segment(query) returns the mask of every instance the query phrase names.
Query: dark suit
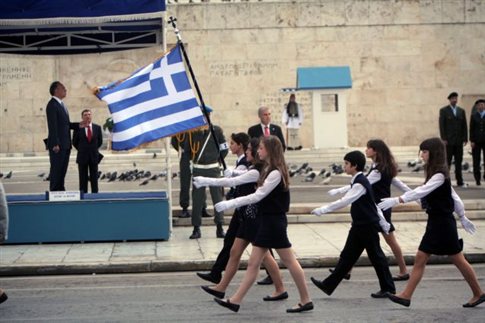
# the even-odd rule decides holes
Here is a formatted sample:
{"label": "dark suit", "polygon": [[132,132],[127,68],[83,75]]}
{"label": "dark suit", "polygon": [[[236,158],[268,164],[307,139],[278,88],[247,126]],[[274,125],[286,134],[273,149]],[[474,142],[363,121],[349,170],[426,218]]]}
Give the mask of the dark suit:
{"label": "dark suit", "polygon": [[457,182],[457,185],[463,185],[462,169],[463,151],[463,145],[467,142],[468,134],[465,110],[457,106],[456,109],[456,117],[454,114],[452,109],[449,105],[440,109],[439,120],[440,135],[441,139],[447,141],[446,149],[448,166],[451,168],[451,163],[453,156],[455,163],[455,174]]}
{"label": "dark suit", "polygon": [[477,111],[471,115],[470,122],[470,142],[474,143],[474,147],[472,148],[473,164],[473,171],[475,180],[477,184],[481,182],[481,171],[480,167],[481,161],[481,153],[483,153],[483,158],[485,162],[485,116],[482,118],[480,113]]}
{"label": "dark suit", "polygon": [[92,123],[92,137],[89,143],[86,133],[86,128],[80,128],[74,132],[73,141],[73,146],[78,150],[76,161],[78,165],[79,175],[79,183],[80,191],[86,193],[88,192],[88,169],[89,171],[89,178],[91,185],[91,193],[98,193],[98,165],[100,156],[99,153],[99,148],[102,144],[102,133],[101,128],[99,125]]}
{"label": "dark suit", "polygon": [[[80,123],[71,123],[67,111],[56,99],[52,98],[47,105],[46,110],[48,129],[47,148],[49,149],[50,169],[50,191],[65,191],[65,176],[67,171],[71,148],[71,129],[78,129]],[[53,152],[53,147],[58,145],[60,149],[58,153]]]}
{"label": "dark suit", "polygon": [[[280,127],[274,124],[269,124],[270,135],[273,135],[278,137],[281,142],[283,146],[283,150],[287,149],[286,148],[285,141],[283,134],[283,133]],[[258,124],[253,126],[248,129],[248,135],[252,138],[256,137],[257,138],[264,136],[263,130],[261,124]]]}

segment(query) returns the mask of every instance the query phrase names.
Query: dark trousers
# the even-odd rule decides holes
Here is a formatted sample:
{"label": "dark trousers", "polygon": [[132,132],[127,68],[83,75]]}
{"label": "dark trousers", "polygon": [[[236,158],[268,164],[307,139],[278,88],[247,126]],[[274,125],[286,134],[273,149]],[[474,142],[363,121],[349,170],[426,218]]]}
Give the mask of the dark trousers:
{"label": "dark trousers", "polygon": [[239,229],[240,223],[239,215],[236,210],[232,217],[229,225],[225,235],[223,247],[219,253],[215,262],[211,270],[211,274],[216,276],[220,276],[225,269],[227,264],[230,257],[230,251],[234,243],[238,229]]}
{"label": "dark trousers", "polygon": [[451,163],[453,156],[454,158],[455,172],[456,182],[457,180],[457,185],[462,185],[464,184],[462,174],[462,170],[463,150],[463,146],[462,144],[458,144],[454,145],[448,144],[447,146],[446,144],[447,161],[448,165],[451,171]]}
{"label": "dark trousers", "polygon": [[381,248],[379,243],[378,224],[370,225],[355,227],[351,227],[344,248],[341,253],[339,261],[331,275],[326,278],[323,283],[331,294],[335,290],[345,276],[352,268],[357,261],[365,248],[369,259],[377,275],[380,286],[380,290],[395,293],[395,287],[386,257]]}
{"label": "dark trousers", "polygon": [[[204,187],[196,188],[192,185],[192,218],[191,218],[193,226],[201,226],[202,220],[202,210],[206,204],[206,188]],[[202,169],[193,167],[193,176],[202,176],[214,178],[218,178],[221,177],[221,172],[219,168]],[[214,205],[223,200],[222,188],[213,186],[209,188],[213,204]],[[223,212],[217,212],[214,210],[215,215],[214,218],[214,223],[223,225],[224,221],[223,216]]]}
{"label": "dark trousers", "polygon": [[[98,193],[98,164],[93,162],[86,163],[78,164],[79,178],[79,190],[84,193],[88,193],[88,178],[91,184],[91,193]],[[87,175],[89,170],[89,176]]]}
{"label": "dark trousers", "polygon": [[[474,148],[472,149],[473,165],[473,171],[474,177],[476,182],[479,183],[481,179],[481,171],[480,167],[481,159],[481,154],[483,154],[483,159],[485,162],[485,142],[483,143],[476,143],[474,144]],[[485,172],[485,166],[484,168],[484,174]],[[485,174],[484,176],[484,181],[485,179]]]}
{"label": "dark trousers", "polygon": [[71,151],[70,149],[66,150],[62,149],[57,153],[54,153],[51,148],[49,151],[50,168],[49,189],[51,191],[65,191],[65,178],[69,162],[70,153]]}
{"label": "dark trousers", "polygon": [[180,159],[179,163],[180,177],[180,190],[179,203],[182,209],[187,209],[190,204],[190,194],[191,180],[192,174],[191,176],[190,161],[190,157],[188,154],[182,153]]}

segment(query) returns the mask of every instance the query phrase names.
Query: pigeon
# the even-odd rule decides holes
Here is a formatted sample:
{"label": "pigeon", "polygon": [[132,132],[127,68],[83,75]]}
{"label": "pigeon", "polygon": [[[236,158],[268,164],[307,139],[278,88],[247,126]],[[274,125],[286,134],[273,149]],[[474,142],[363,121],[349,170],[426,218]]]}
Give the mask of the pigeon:
{"label": "pigeon", "polygon": [[152,158],[157,158],[157,155],[154,151]]}
{"label": "pigeon", "polygon": [[305,177],[304,182],[313,182],[314,178],[315,180],[316,174],[315,172],[312,172],[310,173]]}
{"label": "pigeon", "polygon": [[416,166],[419,162],[418,160],[411,160],[413,161],[408,161],[407,166],[410,168],[412,168]]}
{"label": "pigeon", "polygon": [[148,179],[139,184],[139,186],[146,185],[148,184],[150,180]]}
{"label": "pigeon", "polygon": [[326,173],[326,169],[324,168],[322,169],[321,170],[318,175],[321,176],[322,176]]}
{"label": "pigeon", "polygon": [[172,174],[172,179],[176,178],[177,177],[177,173],[175,172],[173,173]]}
{"label": "pigeon", "polygon": [[47,176],[47,177],[44,178],[43,181],[50,181],[50,172]]}
{"label": "pigeon", "polygon": [[423,168],[423,167],[419,165],[416,166],[416,167],[412,169],[412,172],[418,172],[424,169]]}
{"label": "pigeon", "polygon": [[308,167],[309,164],[306,162],[301,165],[303,166],[301,166],[295,171],[300,172],[304,170]]}
{"label": "pigeon", "polygon": [[156,180],[158,177],[158,175],[157,174],[153,175],[150,179],[151,180]]}
{"label": "pigeon", "polygon": [[150,171],[146,171],[148,172],[145,172],[143,176],[144,178],[148,178],[152,176],[151,172]]}
{"label": "pigeon", "polygon": [[462,170],[467,171],[470,167],[469,163],[468,162],[464,162],[462,165]]}
{"label": "pigeon", "polygon": [[133,162],[133,167],[136,167],[137,166],[136,162]]}
{"label": "pigeon", "polygon": [[117,177],[117,173],[116,171],[112,173],[111,172],[108,182],[110,182],[115,181]]}
{"label": "pigeon", "polygon": [[45,176],[45,172],[38,174],[37,176],[41,178],[43,178]]}
{"label": "pigeon", "polygon": [[103,173],[100,178],[100,180],[102,180],[106,178],[106,174]]}
{"label": "pigeon", "polygon": [[3,177],[6,179],[8,179],[12,177],[13,172],[11,170],[9,173],[6,173],[8,174]]}

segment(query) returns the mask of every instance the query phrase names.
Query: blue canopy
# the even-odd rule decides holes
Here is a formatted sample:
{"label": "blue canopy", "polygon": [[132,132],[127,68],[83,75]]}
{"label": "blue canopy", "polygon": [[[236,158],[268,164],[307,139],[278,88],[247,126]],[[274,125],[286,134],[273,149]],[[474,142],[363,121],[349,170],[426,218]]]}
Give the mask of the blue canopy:
{"label": "blue canopy", "polygon": [[297,89],[300,90],[325,89],[335,89],[352,88],[352,80],[349,66],[338,66],[336,67],[299,67],[297,70]]}
{"label": "blue canopy", "polygon": [[50,54],[64,54],[96,52],[153,46],[161,43],[161,33],[163,12],[166,8],[164,0],[85,0],[81,1],[69,0],[32,0],[14,1],[0,1],[0,52],[9,53]]}

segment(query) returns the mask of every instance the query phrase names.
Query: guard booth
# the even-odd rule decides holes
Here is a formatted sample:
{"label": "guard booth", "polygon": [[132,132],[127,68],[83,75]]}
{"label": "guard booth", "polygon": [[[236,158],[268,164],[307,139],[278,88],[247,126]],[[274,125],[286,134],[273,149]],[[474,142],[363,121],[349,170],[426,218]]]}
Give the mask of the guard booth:
{"label": "guard booth", "polygon": [[336,148],[348,146],[347,121],[347,99],[348,89],[352,88],[352,82],[349,65],[339,67],[299,67],[297,70],[297,91],[311,91],[313,130],[313,143],[314,148]]}

